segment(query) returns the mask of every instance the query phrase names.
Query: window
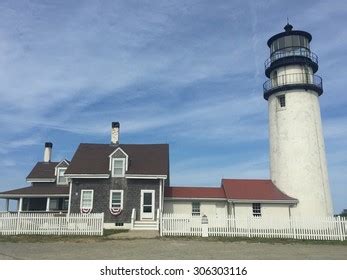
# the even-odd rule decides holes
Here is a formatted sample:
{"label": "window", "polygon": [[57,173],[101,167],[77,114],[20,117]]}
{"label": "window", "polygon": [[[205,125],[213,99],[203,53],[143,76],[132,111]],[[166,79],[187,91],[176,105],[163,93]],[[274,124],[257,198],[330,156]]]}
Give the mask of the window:
{"label": "window", "polygon": [[63,201],[62,210],[68,210],[69,200],[68,198],[64,198]]}
{"label": "window", "polygon": [[110,208],[123,208],[123,190],[111,190],[110,193]]}
{"label": "window", "polygon": [[60,209],[59,208],[59,199],[57,198],[51,198],[50,201],[49,206],[49,210],[53,210],[52,211]]}
{"label": "window", "polygon": [[125,158],[115,158],[117,159],[113,159],[113,163],[112,176],[115,177],[124,177],[125,171]]}
{"label": "window", "polygon": [[293,35],[292,38],[293,42],[293,46],[298,47],[300,46],[300,40],[298,35]]}
{"label": "window", "polygon": [[81,199],[80,208],[85,209],[92,209],[93,205],[93,190],[81,190]]}
{"label": "window", "polygon": [[286,107],[286,104],[285,95],[281,95],[277,97],[278,99],[279,106],[282,108]]}
{"label": "window", "polygon": [[200,202],[193,202],[192,205],[192,216],[200,216]]}
{"label": "window", "polygon": [[66,184],[68,183],[67,179],[64,175],[65,172],[67,168],[58,168],[57,175],[57,184]]}
{"label": "window", "polygon": [[252,204],[253,212],[253,216],[258,217],[262,216],[261,215],[261,204],[259,203],[254,203]]}

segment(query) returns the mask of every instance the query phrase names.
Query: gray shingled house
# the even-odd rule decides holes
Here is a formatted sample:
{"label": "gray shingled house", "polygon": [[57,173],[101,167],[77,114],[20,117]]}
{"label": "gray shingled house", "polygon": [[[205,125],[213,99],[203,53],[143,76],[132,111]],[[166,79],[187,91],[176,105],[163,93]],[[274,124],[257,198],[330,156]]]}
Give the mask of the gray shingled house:
{"label": "gray shingled house", "polygon": [[112,122],[111,144],[93,144],[81,143],[77,149],[71,161],[65,159],[60,162],[51,162],[52,143],[45,143],[44,161],[37,163],[27,177],[27,182],[31,183],[31,186],[0,193],[0,198],[5,198],[8,206],[10,199],[18,201],[18,211],[32,211],[82,213],[99,213],[104,212],[105,218],[105,228],[110,227],[130,228],[134,219],[134,227],[157,228],[158,211],[163,210],[164,192],[164,187],[169,185],[169,144],[119,144],[119,122]]}

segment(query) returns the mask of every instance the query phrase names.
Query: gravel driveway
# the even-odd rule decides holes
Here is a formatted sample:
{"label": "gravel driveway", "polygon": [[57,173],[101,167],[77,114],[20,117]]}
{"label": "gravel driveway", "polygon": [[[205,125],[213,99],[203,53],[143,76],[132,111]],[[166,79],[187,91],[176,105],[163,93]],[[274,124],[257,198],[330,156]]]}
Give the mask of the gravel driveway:
{"label": "gravel driveway", "polygon": [[340,245],[290,244],[280,244],[237,242],[207,241],[201,240],[161,239],[134,239],[132,240],[112,240],[100,242],[96,241],[32,243],[16,243],[0,242],[0,259],[164,259],[268,259],[347,259],[347,246]]}

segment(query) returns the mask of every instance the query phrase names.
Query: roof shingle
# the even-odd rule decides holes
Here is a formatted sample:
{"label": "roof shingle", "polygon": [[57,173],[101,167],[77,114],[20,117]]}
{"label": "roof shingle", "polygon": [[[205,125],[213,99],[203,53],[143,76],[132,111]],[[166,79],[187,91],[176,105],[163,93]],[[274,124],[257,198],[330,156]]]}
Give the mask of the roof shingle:
{"label": "roof shingle", "polygon": [[129,156],[128,170],[125,174],[154,175],[168,175],[169,169],[169,148],[168,144],[122,144],[117,146],[109,144],[93,144],[81,143],[74,155],[68,168],[64,174],[109,174],[109,155],[119,147]]}
{"label": "roof shingle", "polygon": [[217,198],[226,199],[224,191],[221,187],[168,187],[166,188],[165,189],[165,197],[176,198]]}
{"label": "roof shingle", "polygon": [[8,197],[12,195],[13,197],[22,196],[44,196],[55,195],[68,196],[69,194],[69,188],[68,186],[64,186],[53,184],[40,184],[40,186],[32,186],[21,188],[11,190],[3,192],[0,193],[0,197],[4,195]]}
{"label": "roof shingle", "polygon": [[59,162],[37,162],[37,163],[27,177],[27,179],[54,179],[55,177],[55,168]]}
{"label": "roof shingle", "polygon": [[296,199],[291,197],[287,195],[281,191],[275,186],[271,180],[255,180],[247,179],[222,179],[222,187],[224,188],[227,199],[240,200],[275,200],[282,201],[280,200],[296,201]]}

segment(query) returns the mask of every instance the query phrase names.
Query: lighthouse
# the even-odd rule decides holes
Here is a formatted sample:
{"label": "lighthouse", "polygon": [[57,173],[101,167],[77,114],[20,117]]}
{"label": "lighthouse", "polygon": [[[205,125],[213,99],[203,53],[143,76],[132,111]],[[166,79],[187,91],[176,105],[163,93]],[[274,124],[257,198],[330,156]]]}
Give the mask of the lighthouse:
{"label": "lighthouse", "polygon": [[270,49],[270,56],[265,62],[265,74],[268,79],[263,86],[264,98],[268,101],[270,156],[270,173],[271,179],[277,187],[288,195],[297,198],[299,202],[296,207],[290,208],[290,215],[296,217],[325,217],[333,215],[331,196],[330,191],[320,110],[319,99],[323,92],[322,78],[315,74],[318,70],[318,56],[310,50],[311,34],[305,31],[293,30],[293,26],[288,23],[284,28],[284,31],[273,36],[268,40],[267,44]]}

